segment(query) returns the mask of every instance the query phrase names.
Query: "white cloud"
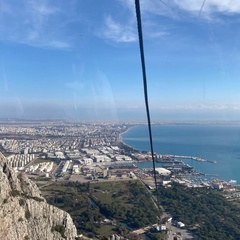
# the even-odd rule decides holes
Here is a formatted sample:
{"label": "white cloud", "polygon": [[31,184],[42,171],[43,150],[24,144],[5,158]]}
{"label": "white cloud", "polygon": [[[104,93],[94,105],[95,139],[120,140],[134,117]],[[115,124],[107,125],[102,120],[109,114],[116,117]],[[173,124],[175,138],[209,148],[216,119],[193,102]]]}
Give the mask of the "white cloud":
{"label": "white cloud", "polygon": [[131,23],[129,22],[125,24],[120,23],[116,21],[110,16],[109,15],[105,17],[105,24],[103,32],[103,36],[108,39],[112,40],[118,43],[121,42],[133,42],[137,40],[137,36],[136,31]]}
{"label": "white cloud", "polygon": [[236,103],[237,104],[200,104],[186,105],[188,104],[180,105],[162,105],[157,107],[157,109],[162,110],[190,110],[188,111],[197,110],[240,110],[240,104]]}
{"label": "white cloud", "polygon": [[46,0],[38,1],[34,0],[31,0],[27,1],[28,6],[29,4],[30,10],[31,10],[33,14],[37,14],[37,16],[48,16],[60,11],[60,9],[54,6],[52,6],[49,4],[51,3]]}
{"label": "white cloud", "polygon": [[[62,2],[58,2],[53,5],[53,2],[49,0],[40,0],[42,1],[34,0],[11,1],[11,5],[7,0],[2,0],[0,3],[0,40],[4,41],[8,41],[16,43],[25,44],[32,46],[47,48],[52,48],[67,49],[71,48],[72,44],[71,37],[66,34],[66,26],[63,25],[72,19],[71,14],[67,15],[68,10]],[[69,6],[71,6],[71,1],[69,1]]]}
{"label": "white cloud", "polygon": [[[167,26],[159,25],[159,21],[155,19],[162,16],[169,18],[174,19],[179,22],[184,19],[184,21],[188,20],[192,21],[196,21],[196,18],[207,19],[208,21],[221,22],[221,16],[226,15],[240,14],[240,1],[226,0],[196,0],[192,1],[186,0],[141,0],[140,4],[144,37],[149,39],[153,38],[162,38],[166,35],[169,35],[171,31]],[[104,36],[114,41],[119,42],[126,42],[121,40],[125,40],[128,33],[130,37],[128,42],[137,40],[136,34],[134,35],[134,29],[136,29],[136,25],[135,0],[118,0],[118,1],[124,9],[128,11],[128,14],[124,20],[124,22],[128,21],[128,26],[131,31],[126,31],[122,24],[122,21],[116,22],[113,18],[109,16],[106,19],[106,30]],[[188,18],[191,14],[193,17]],[[114,19],[118,16],[114,16]]]}
{"label": "white cloud", "polygon": [[[116,20],[117,16],[112,17],[111,15],[107,15],[104,20],[104,27],[102,33],[97,35],[118,43],[134,42],[138,40],[136,19],[135,2],[134,0],[117,0],[126,11],[127,8],[127,12],[123,12],[120,19]],[[158,1],[154,0],[141,0],[141,10],[144,20],[142,23],[145,31],[145,38],[160,38],[168,33],[167,32],[158,27],[158,31],[156,31],[156,25],[151,18],[152,16],[149,19],[149,13],[159,14],[162,11],[166,12],[166,6],[162,9],[162,3]],[[169,10],[167,7],[167,13]]]}
{"label": "white cloud", "polygon": [[[115,13],[109,13],[103,17],[102,15],[103,23],[94,21],[99,18],[90,17],[87,22],[82,18],[88,17],[88,13],[84,13],[84,8],[80,8],[83,12],[79,12],[80,6],[86,6],[80,1],[71,0],[65,1],[39,0],[0,0],[0,40],[46,48],[71,49],[79,38],[79,29],[91,32],[93,28],[98,29],[98,37],[104,38],[119,43],[137,42],[137,31],[134,0],[115,0],[114,4],[118,2],[119,12]],[[156,25],[156,17],[160,16],[164,16],[177,19],[186,18],[188,13],[203,18],[209,19],[216,14],[235,14],[240,13],[240,1],[226,0],[196,0],[192,1],[186,0],[140,0],[141,8],[143,29],[145,38],[161,38],[168,33],[168,29],[162,26]],[[78,23],[78,30],[74,32],[75,23]],[[96,4],[96,11],[99,11]],[[198,14],[201,9],[201,15]],[[101,12],[99,14],[106,14]],[[81,28],[83,24],[84,28]]]}
{"label": "white cloud", "polygon": [[[239,1],[227,0],[224,1],[220,0],[204,0],[196,0],[192,1],[186,0],[174,0],[174,3],[180,8],[190,12],[199,12],[200,10],[202,8],[202,14],[203,13],[211,14],[216,13],[231,14],[235,13],[240,13],[240,3]],[[203,4],[204,2],[204,6],[202,7]]]}
{"label": "white cloud", "polygon": [[[174,16],[168,13],[173,13],[176,15],[178,10],[184,10],[191,13],[198,14],[200,10],[203,14],[205,14],[210,15],[215,13],[230,14],[236,14],[240,13],[240,2],[235,0],[236,1],[230,0],[196,0],[192,1],[186,0],[175,0],[171,1],[167,0],[158,1],[152,0],[143,0],[141,1],[142,11],[147,12],[149,12],[160,15],[166,15],[166,14],[171,17]],[[126,3],[126,7],[130,5]],[[124,0],[127,1],[127,2],[132,0]]]}
{"label": "white cloud", "polygon": [[160,32],[157,31],[155,32],[149,32],[148,35],[149,38],[159,38],[163,36],[168,35],[168,32],[166,31],[158,31]]}
{"label": "white cloud", "polygon": [[72,81],[74,82],[70,82],[66,83],[66,86],[71,89],[76,90],[80,90],[84,88],[84,83],[77,81]]}
{"label": "white cloud", "polygon": [[[162,14],[164,12],[169,11],[169,9],[168,5],[165,4],[159,0],[141,0],[140,3],[140,5],[141,13],[144,14],[147,12],[158,14]],[[128,8],[132,13],[133,14],[135,15],[135,1],[133,0],[118,0],[123,6]]]}
{"label": "white cloud", "polygon": [[[179,18],[186,16],[178,11],[185,11],[191,14],[202,18],[206,18],[210,19],[212,15],[219,14],[229,15],[234,14],[240,14],[240,1],[235,0],[196,0],[192,1],[186,0],[141,0],[140,3],[141,11],[143,15],[157,15],[161,16],[163,15],[172,18]],[[135,12],[135,7],[134,0],[119,0],[121,4],[133,12],[133,15]],[[202,13],[199,15],[200,11]]]}
{"label": "white cloud", "polygon": [[67,42],[56,40],[51,40],[53,41],[49,41],[48,44],[49,47],[58,48],[67,49],[71,48],[71,44]]}

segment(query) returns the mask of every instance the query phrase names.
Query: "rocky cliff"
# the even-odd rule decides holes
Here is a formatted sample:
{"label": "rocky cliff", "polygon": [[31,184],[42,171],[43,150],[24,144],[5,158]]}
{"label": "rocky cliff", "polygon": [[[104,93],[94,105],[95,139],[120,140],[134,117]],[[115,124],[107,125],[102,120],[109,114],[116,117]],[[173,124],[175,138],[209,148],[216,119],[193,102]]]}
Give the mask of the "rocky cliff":
{"label": "rocky cliff", "polygon": [[3,240],[46,240],[60,240],[67,239],[71,240],[76,239],[77,233],[76,228],[69,214],[47,203],[45,199],[41,195],[41,193],[35,183],[31,181],[24,175],[17,175],[8,165],[4,156],[0,152],[0,239]]}

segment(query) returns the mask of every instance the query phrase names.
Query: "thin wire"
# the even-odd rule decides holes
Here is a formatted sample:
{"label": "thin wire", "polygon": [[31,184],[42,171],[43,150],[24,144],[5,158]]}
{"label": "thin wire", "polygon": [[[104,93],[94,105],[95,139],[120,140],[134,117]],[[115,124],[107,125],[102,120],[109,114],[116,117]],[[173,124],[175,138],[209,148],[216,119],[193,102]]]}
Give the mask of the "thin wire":
{"label": "thin wire", "polygon": [[201,6],[200,10],[198,14],[198,18],[199,18],[205,4],[206,0],[203,0],[203,2]]}
{"label": "thin wire", "polygon": [[159,0],[159,1],[169,7],[170,7],[167,3],[161,0]]}
{"label": "thin wire", "polygon": [[138,31],[139,43],[141,60],[142,68],[143,81],[144,89],[145,104],[147,116],[148,126],[149,135],[151,154],[153,166],[154,179],[155,183],[155,188],[157,189],[156,171],[155,167],[155,163],[152,138],[151,124],[149,108],[148,99],[147,81],[146,72],[145,62],[144,53],[143,40],[142,33],[141,14],[140,5],[139,0],[135,0],[136,15],[137,19]]}

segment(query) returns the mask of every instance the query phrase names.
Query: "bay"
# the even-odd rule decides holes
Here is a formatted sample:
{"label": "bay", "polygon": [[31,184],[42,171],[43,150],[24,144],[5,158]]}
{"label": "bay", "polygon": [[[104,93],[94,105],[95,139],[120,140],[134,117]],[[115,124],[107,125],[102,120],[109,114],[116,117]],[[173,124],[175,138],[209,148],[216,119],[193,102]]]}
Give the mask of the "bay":
{"label": "bay", "polygon": [[[208,174],[216,174],[217,178],[228,181],[233,180],[237,180],[237,183],[240,183],[240,125],[161,125],[153,125],[152,127],[154,152],[161,154],[182,155],[201,157],[207,160],[216,161],[218,162],[216,164],[207,162],[199,162],[188,159],[183,159],[184,162],[194,167],[195,170]],[[126,144],[140,151],[149,151],[150,149],[148,130],[147,126],[137,126],[130,129],[122,135],[122,141]],[[150,167],[151,163],[140,163],[139,167]]]}

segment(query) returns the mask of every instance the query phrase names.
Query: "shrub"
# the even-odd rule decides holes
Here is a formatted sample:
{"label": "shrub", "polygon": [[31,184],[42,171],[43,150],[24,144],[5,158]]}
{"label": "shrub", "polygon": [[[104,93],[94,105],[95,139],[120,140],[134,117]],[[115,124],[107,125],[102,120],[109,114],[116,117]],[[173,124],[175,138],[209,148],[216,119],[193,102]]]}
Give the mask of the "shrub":
{"label": "shrub", "polygon": [[21,193],[17,190],[12,190],[10,193],[11,196],[16,197],[14,196],[19,196],[20,194]]}
{"label": "shrub", "polygon": [[21,198],[20,200],[19,198],[19,202],[20,206],[23,206],[25,204],[25,200]]}
{"label": "shrub", "polygon": [[41,198],[37,197],[32,197],[32,199],[36,200],[35,201],[41,202],[45,201]]}
{"label": "shrub", "polygon": [[51,231],[54,232],[52,231],[56,231],[60,233],[63,238],[66,238],[64,232],[65,234],[65,227],[62,225],[57,225],[54,227],[52,227]]}
{"label": "shrub", "polygon": [[30,211],[27,209],[25,212],[25,217],[28,221],[30,219],[31,215]]}

